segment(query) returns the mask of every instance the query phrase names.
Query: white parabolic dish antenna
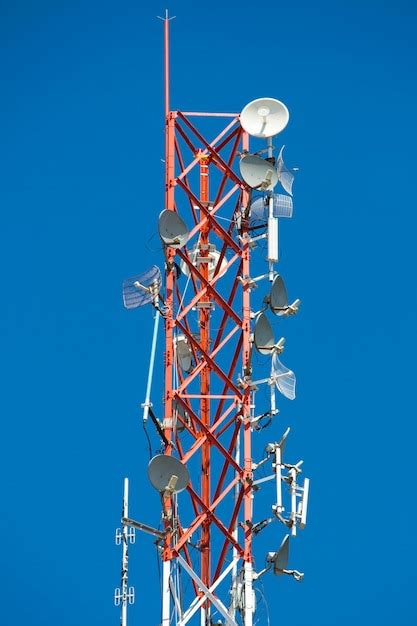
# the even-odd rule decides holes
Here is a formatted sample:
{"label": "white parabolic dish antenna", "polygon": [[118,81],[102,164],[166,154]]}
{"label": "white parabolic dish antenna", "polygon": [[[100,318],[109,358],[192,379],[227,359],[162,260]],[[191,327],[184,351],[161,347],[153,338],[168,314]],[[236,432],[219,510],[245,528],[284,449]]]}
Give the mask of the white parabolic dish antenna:
{"label": "white parabolic dish antenna", "polygon": [[272,191],[278,182],[278,174],[273,164],[266,160],[256,155],[245,154],[241,159],[239,163],[239,167],[241,176],[244,181],[249,187],[263,191]]}
{"label": "white parabolic dish antenna", "polygon": [[165,209],[159,214],[158,228],[161,239],[165,245],[177,249],[183,247],[188,240],[189,232],[184,222],[176,212]]}
{"label": "white parabolic dish antenna", "polygon": [[174,476],[176,479],[175,486],[172,493],[178,493],[184,490],[187,486],[189,482],[189,473],[185,465],[176,458],[172,456],[168,456],[163,454],[159,454],[152,458],[148,466],[148,476],[151,483],[154,488],[161,493],[166,491]]}
{"label": "white parabolic dish antenna", "polygon": [[[216,270],[220,256],[220,252],[216,250],[212,250],[209,254],[208,269],[209,267],[209,280],[213,279],[215,270]],[[197,262],[197,258],[200,254],[199,248],[195,247],[190,253],[189,251],[189,257],[192,264],[197,266],[197,268],[201,273],[201,263],[199,267],[198,267]],[[190,275],[190,271],[188,265],[184,261],[180,261],[180,266],[181,272],[188,277]],[[227,259],[223,257],[217,276],[221,276],[226,272]]]}
{"label": "white parabolic dish antenna", "polygon": [[251,102],[245,106],[240,115],[240,122],[243,129],[250,135],[255,137],[266,138],[276,135],[284,129],[288,123],[289,119],[289,112],[285,104],[278,100],[271,98],[260,98]]}
{"label": "white parabolic dish antenna", "polygon": [[255,321],[254,328],[254,343],[257,350],[262,354],[266,355],[270,355],[272,350],[274,346],[274,336],[272,328],[265,314],[261,312],[257,317]]}

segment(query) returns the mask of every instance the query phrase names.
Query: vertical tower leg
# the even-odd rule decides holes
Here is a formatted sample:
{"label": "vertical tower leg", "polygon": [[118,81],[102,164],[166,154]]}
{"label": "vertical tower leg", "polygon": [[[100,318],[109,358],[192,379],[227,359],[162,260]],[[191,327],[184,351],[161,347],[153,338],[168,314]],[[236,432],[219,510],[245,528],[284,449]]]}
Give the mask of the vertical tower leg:
{"label": "vertical tower leg", "polygon": [[[210,521],[208,520],[202,524],[201,543],[201,578],[206,586],[210,588],[211,572],[210,557],[211,553],[210,538]],[[210,505],[211,492],[210,477],[211,443],[207,440],[202,447],[202,467],[201,490],[203,502],[208,508]],[[201,300],[201,306],[199,314],[200,338],[201,346],[206,352],[210,352],[210,299],[208,295]],[[210,428],[210,401],[208,397],[210,393],[210,370],[207,366],[201,373],[201,418],[204,425]],[[209,280],[209,261],[210,257],[209,242],[209,234],[210,228],[208,223],[201,229],[199,254],[201,260],[200,271],[205,280]],[[209,160],[203,156],[200,161],[200,201],[208,207],[209,199]],[[207,618],[210,612],[208,600],[203,606],[201,612],[201,626],[206,626]]]}
{"label": "vertical tower leg", "polygon": [[163,566],[162,589],[162,626],[169,626],[170,622],[170,589],[169,585],[171,560],[167,560],[163,562]]}
{"label": "vertical tower leg", "polygon": [[253,614],[254,608],[253,604],[254,600],[253,591],[253,568],[251,562],[245,562],[244,571],[245,600],[244,613],[244,626],[252,626],[253,622]]}
{"label": "vertical tower leg", "polygon": [[[124,523],[122,531],[122,587],[121,616],[120,622],[122,626],[127,626],[128,579],[128,526]],[[123,509],[123,518],[128,518],[128,503],[129,481],[127,477],[124,480]]]}

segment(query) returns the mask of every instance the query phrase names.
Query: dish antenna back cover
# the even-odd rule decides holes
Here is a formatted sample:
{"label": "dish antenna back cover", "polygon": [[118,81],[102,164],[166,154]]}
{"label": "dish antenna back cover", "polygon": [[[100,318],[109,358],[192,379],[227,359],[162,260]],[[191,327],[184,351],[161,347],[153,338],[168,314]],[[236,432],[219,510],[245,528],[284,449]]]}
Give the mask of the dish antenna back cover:
{"label": "dish antenna back cover", "polygon": [[184,222],[176,212],[170,210],[164,209],[159,216],[158,225],[159,234],[161,239],[165,245],[177,249],[183,247],[188,240],[189,232]]}
{"label": "dish antenna back cover", "polygon": [[279,575],[283,574],[283,572],[287,567],[289,559],[289,535],[287,534],[284,538],[278,552],[276,552],[273,559],[274,567],[274,574]]}
{"label": "dish antenna back cover", "polygon": [[131,309],[137,308],[153,301],[156,293],[161,288],[162,279],[160,270],[157,266],[153,266],[147,271],[127,279],[123,282],[122,291],[124,308]]}
{"label": "dish antenna back cover", "polygon": [[274,346],[274,336],[272,328],[265,314],[261,312],[257,317],[255,321],[254,330],[254,344],[257,350],[262,354],[266,355],[270,355],[272,350]]}
{"label": "dish antenna back cover", "polygon": [[282,278],[280,275],[277,275],[273,281],[270,293],[269,300],[270,307],[273,313],[277,315],[283,315],[286,311],[288,307],[288,297],[286,287]]}
{"label": "dish antenna back cover", "polygon": [[178,493],[184,490],[187,486],[189,482],[189,472],[185,465],[176,458],[172,456],[168,456],[163,454],[159,454],[152,458],[148,466],[148,476],[151,483],[154,488],[161,493],[165,492],[168,488],[171,482],[173,477],[176,477],[175,485],[171,493]]}
{"label": "dish antenna back cover", "polygon": [[176,348],[176,351],[178,362],[181,367],[186,373],[190,373],[193,370],[192,352],[191,348],[185,336],[183,335],[178,335],[174,340]]}
{"label": "dish antenna back cover", "polygon": [[239,165],[240,173],[243,180],[249,187],[263,191],[272,191],[278,182],[278,174],[273,164],[266,160],[256,155],[245,154],[241,159]]}
{"label": "dish antenna back cover", "polygon": [[253,101],[245,106],[240,115],[240,123],[244,130],[250,135],[255,137],[266,138],[276,135],[282,131],[286,126],[289,120],[289,113],[285,104],[278,100],[271,98],[261,98]]}

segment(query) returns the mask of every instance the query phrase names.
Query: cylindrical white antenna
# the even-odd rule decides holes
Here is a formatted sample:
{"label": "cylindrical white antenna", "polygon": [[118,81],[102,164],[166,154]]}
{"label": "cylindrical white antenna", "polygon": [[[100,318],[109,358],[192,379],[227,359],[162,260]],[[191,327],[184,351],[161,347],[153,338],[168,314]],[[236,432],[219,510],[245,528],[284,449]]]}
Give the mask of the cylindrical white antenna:
{"label": "cylindrical white antenna", "polygon": [[272,195],[269,199],[269,205],[268,228],[268,260],[270,265],[274,263],[278,262],[278,218],[273,217],[273,198]]}
{"label": "cylindrical white antenna", "polygon": [[297,472],[295,468],[291,468],[289,471],[290,478],[291,480],[290,484],[291,500],[291,518],[292,522],[291,531],[291,535],[294,536],[296,535],[296,525],[297,503]]}
{"label": "cylindrical white antenna", "polygon": [[[274,197],[272,191],[269,196],[268,209],[268,258],[269,264],[270,280],[273,280],[273,264],[278,262],[278,219],[274,215]],[[273,159],[273,150],[272,137],[267,138],[268,150],[268,158]]]}
{"label": "cylindrical white antenna", "polygon": [[281,514],[283,510],[282,501],[282,475],[281,471],[282,457],[282,452],[281,448],[278,444],[275,448],[275,462],[276,484],[276,513]]}
{"label": "cylindrical white antenna", "polygon": [[145,402],[141,405],[144,410],[143,413],[143,421],[147,422],[149,413],[149,409],[152,405],[150,399],[152,384],[154,367],[156,350],[158,330],[160,314],[158,310],[156,310],[155,313],[153,334],[149,367]]}

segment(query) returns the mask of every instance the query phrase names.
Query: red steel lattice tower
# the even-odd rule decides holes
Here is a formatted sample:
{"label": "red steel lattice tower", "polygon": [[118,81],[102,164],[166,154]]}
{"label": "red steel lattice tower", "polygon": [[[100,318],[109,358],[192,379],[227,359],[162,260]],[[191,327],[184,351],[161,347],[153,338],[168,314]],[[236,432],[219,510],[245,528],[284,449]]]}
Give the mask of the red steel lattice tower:
{"label": "red steel lattice tower", "polygon": [[[133,283],[156,307],[156,317],[163,316],[165,341],[163,414],[157,419],[148,396],[144,406],[156,427],[163,449],[150,463],[150,478],[161,494],[163,530],[159,531],[128,518],[126,492],[122,522],[124,531],[129,525],[156,535],[162,562],[162,626],[183,626],[190,623],[252,626],[255,609],[253,581],[273,566],[275,573],[290,573],[298,579],[302,576],[295,570],[287,570],[288,535],[277,553],[269,553],[269,565],[260,573],[255,573],[252,549],[253,536],[273,519],[255,524],[253,519],[254,471],[257,467],[252,456],[252,441],[258,420],[254,410],[257,387],[252,375],[252,355],[256,338],[256,323],[261,328],[257,348],[265,353],[280,354],[282,346],[265,335],[263,313],[252,313],[251,296],[256,279],[251,278],[251,252],[256,240],[250,218],[253,187],[236,172],[239,161],[249,153],[249,134],[243,129],[238,113],[204,113],[170,110],[169,93],[169,19],[167,15],[164,20],[165,54],[165,207],[159,218],[159,230],[165,254],[165,285]],[[307,497],[308,482],[302,489],[296,483],[300,463],[294,466],[283,463],[282,454],[286,433],[280,443],[270,444],[262,464],[274,460],[271,478],[277,482],[277,502],[273,509],[276,517],[295,533],[297,522],[305,523],[305,513],[295,500],[303,490]],[[278,222],[273,204],[271,176],[279,177],[286,166],[278,164],[278,175],[269,140],[267,160],[254,156],[268,169],[256,191],[265,192],[268,233],[261,236],[270,240],[277,236]],[[127,549],[124,545],[125,557],[121,591],[117,590],[117,600],[125,607],[132,594],[127,586]],[[288,484],[292,500],[290,518],[284,518],[281,497],[281,480]],[[292,371],[273,369],[268,384],[274,388],[278,378],[291,380]],[[269,251],[266,278],[272,281],[277,277],[272,264],[278,260]],[[299,308],[297,300],[293,305],[280,304],[278,314],[292,314]],[[180,579],[183,575],[189,577],[191,593],[182,593]],[[275,400],[271,401],[270,418],[276,413]],[[126,544],[127,532],[118,535]],[[217,125],[215,136],[207,135]],[[284,469],[288,470],[288,477],[281,477]],[[125,609],[122,625],[127,622]]]}

